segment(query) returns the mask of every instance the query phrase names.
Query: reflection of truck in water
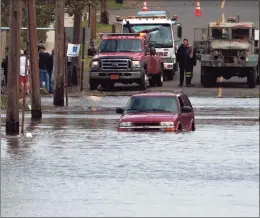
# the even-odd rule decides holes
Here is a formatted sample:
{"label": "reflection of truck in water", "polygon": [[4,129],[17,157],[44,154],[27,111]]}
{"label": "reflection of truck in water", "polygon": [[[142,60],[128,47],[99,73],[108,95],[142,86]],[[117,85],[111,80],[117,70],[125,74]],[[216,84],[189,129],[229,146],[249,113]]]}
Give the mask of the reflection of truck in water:
{"label": "reflection of truck in water", "polygon": [[130,24],[133,32],[138,32],[142,31],[146,29],[158,28],[158,30],[150,33],[149,32],[150,38],[149,44],[156,48],[157,55],[161,56],[163,60],[164,78],[166,80],[173,80],[173,76],[174,76],[177,69],[176,57],[175,52],[175,43],[176,41],[174,35],[174,29],[177,28],[177,37],[181,40],[181,24],[177,22],[177,16],[175,16],[171,19],[168,18],[167,15],[155,16],[150,16],[144,15],[144,16],[138,15],[140,16],[129,16],[126,18],[117,17],[117,24],[122,25],[121,33],[128,33],[129,31],[128,25]]}
{"label": "reflection of truck in water", "polygon": [[235,76],[242,78],[247,76],[247,82],[249,87],[252,88],[256,87],[258,72],[257,74],[258,58],[258,54],[256,51],[256,45],[254,36],[255,30],[254,24],[251,22],[236,22],[235,18],[229,18],[227,22],[223,23],[218,22],[210,22],[207,29],[196,28],[194,31],[194,46],[200,53],[201,67],[201,84],[205,87],[211,87],[216,85],[217,77],[222,77],[227,80]]}

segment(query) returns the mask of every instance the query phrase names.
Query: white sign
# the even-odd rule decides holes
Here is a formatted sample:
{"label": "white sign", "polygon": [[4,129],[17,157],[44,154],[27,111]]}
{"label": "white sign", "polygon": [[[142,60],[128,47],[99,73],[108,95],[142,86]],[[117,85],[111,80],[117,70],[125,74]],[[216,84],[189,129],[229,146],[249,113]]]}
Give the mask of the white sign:
{"label": "white sign", "polygon": [[75,57],[79,56],[80,46],[80,44],[68,44],[67,51],[67,56],[70,57]]}

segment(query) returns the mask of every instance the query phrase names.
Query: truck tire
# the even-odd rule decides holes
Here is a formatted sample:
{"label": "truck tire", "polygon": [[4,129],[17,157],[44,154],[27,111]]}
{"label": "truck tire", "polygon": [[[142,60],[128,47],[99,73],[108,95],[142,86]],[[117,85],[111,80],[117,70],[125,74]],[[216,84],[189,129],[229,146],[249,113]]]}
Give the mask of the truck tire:
{"label": "truck tire", "polygon": [[249,89],[250,88],[254,88],[256,87],[257,79],[257,72],[255,68],[250,68],[248,73],[247,80]]}
{"label": "truck tire", "polygon": [[201,67],[201,84],[206,88],[210,88],[216,86],[216,82],[217,78],[215,74],[211,71],[209,67]]}
{"label": "truck tire", "polygon": [[176,71],[172,70],[170,71],[169,71],[167,76],[167,80],[172,81],[174,77],[175,73],[175,72]]}
{"label": "truck tire", "polygon": [[139,88],[141,90],[146,90],[146,80],[145,82],[146,69],[142,68],[140,73]]}
{"label": "truck tire", "polygon": [[163,72],[161,73],[156,76],[156,82],[157,86],[162,87],[163,85],[164,77]]}
{"label": "truck tire", "polygon": [[175,70],[164,70],[164,81],[172,81],[173,79],[175,74]]}
{"label": "truck tire", "polygon": [[98,85],[94,80],[90,79],[89,84],[90,91],[91,90],[97,90]]}
{"label": "truck tire", "polygon": [[150,87],[154,87],[156,84],[156,80],[155,76],[152,76],[149,80],[149,85]]}

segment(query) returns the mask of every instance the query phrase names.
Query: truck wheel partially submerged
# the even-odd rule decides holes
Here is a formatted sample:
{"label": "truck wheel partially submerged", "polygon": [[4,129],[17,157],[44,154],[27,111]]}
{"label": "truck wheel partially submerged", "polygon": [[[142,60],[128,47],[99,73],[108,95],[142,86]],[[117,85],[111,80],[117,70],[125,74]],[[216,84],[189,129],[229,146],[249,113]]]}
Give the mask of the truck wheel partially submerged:
{"label": "truck wheel partially submerged", "polygon": [[196,28],[194,31],[194,46],[197,50],[199,54],[197,54],[201,62],[201,84],[205,87],[215,87],[218,77],[222,77],[227,80],[233,77],[237,76],[241,78],[247,77],[247,83],[249,88],[255,88],[257,83],[259,80],[259,74],[258,70],[259,56],[257,49],[258,44],[257,33],[259,39],[259,33],[252,22],[236,22],[236,18],[229,18],[226,23],[210,22],[207,29]]}

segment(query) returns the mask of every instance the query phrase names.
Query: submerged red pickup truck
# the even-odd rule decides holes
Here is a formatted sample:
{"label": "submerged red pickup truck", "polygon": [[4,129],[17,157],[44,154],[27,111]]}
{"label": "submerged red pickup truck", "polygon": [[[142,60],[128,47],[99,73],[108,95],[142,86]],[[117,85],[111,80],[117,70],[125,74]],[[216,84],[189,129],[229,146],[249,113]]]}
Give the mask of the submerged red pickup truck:
{"label": "submerged red pickup truck", "polygon": [[172,132],[191,131],[195,131],[195,117],[192,105],[189,99],[185,94],[180,91],[168,92],[149,92],[145,91],[145,92],[134,95],[130,98],[125,108],[117,108],[115,112],[121,115],[118,125],[118,131],[121,132],[146,131],[151,132]]}
{"label": "submerged red pickup truck", "polygon": [[156,51],[154,47],[149,46],[149,37],[147,33],[110,33],[102,35],[102,41],[97,52],[90,63],[89,82],[90,90],[96,90],[99,84],[104,88],[112,88],[115,83],[120,83],[127,84],[138,83],[140,90],[145,90],[149,82],[150,87],[155,85],[162,86],[163,84],[163,65],[162,58],[156,55]]}

